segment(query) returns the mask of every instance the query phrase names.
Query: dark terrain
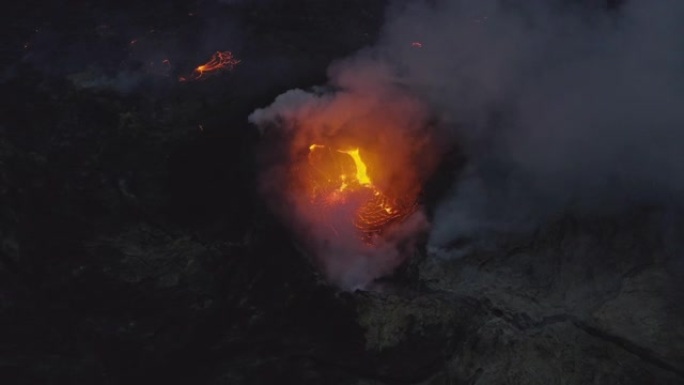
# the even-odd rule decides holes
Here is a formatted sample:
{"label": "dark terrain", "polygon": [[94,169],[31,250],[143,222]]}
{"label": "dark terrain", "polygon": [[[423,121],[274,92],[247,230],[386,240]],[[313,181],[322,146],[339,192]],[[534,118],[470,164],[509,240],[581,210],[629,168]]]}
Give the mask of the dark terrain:
{"label": "dark terrain", "polygon": [[[158,1],[144,2],[26,2],[13,4],[3,16],[5,42],[0,79],[3,101],[0,125],[0,383],[5,384],[568,384],[684,384],[684,333],[679,304],[664,297],[675,284],[668,274],[672,252],[652,227],[664,213],[657,208],[640,208],[616,218],[562,218],[524,239],[507,239],[501,251],[476,253],[450,263],[427,260],[423,249],[388,282],[386,292],[341,292],[326,284],[256,192],[260,134],[247,123],[247,115],[287,89],[325,84],[328,64],[374,42],[383,19],[385,0],[196,2]],[[177,82],[217,50],[231,50],[242,62],[232,70],[198,82]],[[684,224],[676,221],[678,232],[671,237],[684,236]]]}

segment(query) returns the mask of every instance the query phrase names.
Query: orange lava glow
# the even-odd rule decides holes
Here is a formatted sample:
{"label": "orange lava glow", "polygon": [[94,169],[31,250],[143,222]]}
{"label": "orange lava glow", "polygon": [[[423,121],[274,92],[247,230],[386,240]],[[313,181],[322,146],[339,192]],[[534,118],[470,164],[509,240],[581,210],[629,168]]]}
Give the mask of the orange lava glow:
{"label": "orange lava glow", "polygon": [[319,144],[309,145],[308,163],[310,170],[308,182],[311,202],[315,205],[321,204],[326,206],[345,205],[351,200],[355,200],[357,209],[354,219],[354,224],[366,240],[382,231],[385,226],[410,214],[414,207],[414,201],[403,199],[390,195],[374,184],[371,174],[382,172],[380,165],[370,165],[364,161],[362,149],[354,148],[341,150],[330,146]]}
{"label": "orange lava glow", "polygon": [[232,70],[236,65],[240,63],[240,60],[236,59],[230,51],[217,51],[207,63],[200,65],[194,69],[191,75],[186,77],[180,77],[178,81],[198,80],[203,78],[210,73],[217,73],[226,70]]}

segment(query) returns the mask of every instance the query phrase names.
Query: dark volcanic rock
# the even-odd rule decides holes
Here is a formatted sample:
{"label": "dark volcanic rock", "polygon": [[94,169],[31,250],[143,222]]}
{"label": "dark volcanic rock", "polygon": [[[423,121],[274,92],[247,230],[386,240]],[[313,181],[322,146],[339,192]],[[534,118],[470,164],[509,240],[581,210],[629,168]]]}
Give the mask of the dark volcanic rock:
{"label": "dark volcanic rock", "polygon": [[[292,244],[288,231],[266,212],[257,194],[254,151],[259,135],[245,122],[248,113],[288,88],[323,82],[328,63],[372,41],[382,18],[383,1],[331,7],[313,1],[303,14],[292,2],[237,4],[171,2],[106,4],[79,2],[48,8],[29,2],[16,4],[17,17],[7,24],[15,31],[1,77],[5,103],[0,134],[0,382],[5,383],[212,383],[231,378],[251,383],[266,383],[312,376],[311,383],[338,382],[354,377],[334,367],[319,370],[318,355],[323,353],[334,364],[337,352],[363,347],[363,332],[355,322],[353,305],[320,282],[308,262]],[[243,62],[233,73],[224,73],[203,82],[180,83],[175,80],[219,49],[232,49]],[[168,56],[172,65],[161,72],[146,64]],[[233,24],[241,36],[227,39],[222,24]],[[196,42],[217,42],[198,47]]]}
{"label": "dark volcanic rock", "polygon": [[472,298],[485,306],[489,315],[484,323],[452,357],[444,376],[455,375],[462,379],[478,377],[478,384],[517,383],[567,383],[678,384],[684,381],[683,361],[684,324],[676,321],[683,314],[678,292],[679,272],[668,268],[680,257],[671,247],[681,243],[683,228],[681,224],[670,227],[671,235],[663,231],[663,217],[672,213],[652,209],[646,209],[611,218],[579,218],[567,217],[528,237],[502,240],[495,251],[474,251],[464,256],[447,259],[428,259],[421,271],[421,278],[428,283],[428,287],[443,294],[452,293]]}

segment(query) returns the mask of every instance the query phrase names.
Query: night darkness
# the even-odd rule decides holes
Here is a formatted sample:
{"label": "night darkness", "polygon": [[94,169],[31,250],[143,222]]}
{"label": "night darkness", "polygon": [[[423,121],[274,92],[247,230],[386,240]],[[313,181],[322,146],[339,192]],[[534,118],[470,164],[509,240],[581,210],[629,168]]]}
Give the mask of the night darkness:
{"label": "night darkness", "polygon": [[[340,0],[54,1],[13,2],[3,13],[0,128],[0,384],[355,384],[493,385],[500,384],[684,384],[684,115],[681,105],[684,95],[684,7],[676,1],[490,0]],[[220,53],[235,61],[215,70],[206,64]]]}

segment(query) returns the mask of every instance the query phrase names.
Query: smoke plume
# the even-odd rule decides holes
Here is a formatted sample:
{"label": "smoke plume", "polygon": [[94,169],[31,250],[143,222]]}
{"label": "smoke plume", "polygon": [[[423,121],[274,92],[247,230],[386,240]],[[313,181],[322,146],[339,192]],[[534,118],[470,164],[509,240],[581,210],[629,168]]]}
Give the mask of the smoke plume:
{"label": "smoke plume", "polygon": [[[333,132],[374,111],[397,118],[391,128],[419,137],[418,131],[426,129],[427,111],[446,131],[441,134],[463,150],[468,162],[434,212],[428,245],[435,251],[461,238],[473,238],[492,231],[524,230],[569,209],[584,212],[619,210],[632,205],[651,204],[681,206],[684,189],[684,76],[684,3],[675,0],[629,1],[615,10],[572,1],[439,0],[414,2],[395,2],[388,11],[386,24],[378,44],[333,67],[330,84],[345,91],[314,93],[294,90],[280,96],[271,107],[256,111],[249,119],[261,127],[276,123],[297,131],[297,122],[310,121]],[[328,261],[329,269],[355,272],[358,267],[372,277],[386,273],[397,264],[392,258],[352,268]],[[397,95],[411,95],[421,100],[408,105],[424,107],[392,110],[386,108]],[[353,105],[354,114],[338,113],[340,104]]]}
{"label": "smoke plume", "polygon": [[[430,242],[435,247],[488,230],[522,228],[565,210],[617,210],[635,204],[680,205],[684,188],[684,111],[681,107],[684,96],[684,23],[684,3],[670,0],[627,2],[617,10],[598,9],[579,2],[557,1],[488,1],[419,2],[394,8],[379,48],[401,71],[404,83],[412,86],[451,127],[467,153],[470,164],[453,187],[453,192],[437,210]],[[418,56],[407,43],[416,40],[423,42]]]}
{"label": "smoke plume", "polygon": [[304,179],[311,176],[297,171],[305,167],[306,154],[312,144],[331,144],[341,149],[360,147],[374,184],[381,191],[415,200],[419,194],[421,185],[435,165],[437,148],[433,145],[433,136],[428,128],[430,115],[425,105],[408,92],[395,84],[391,76],[393,71],[381,62],[359,56],[332,66],[330,70],[330,87],[311,91],[291,90],[278,97],[271,106],[255,111],[248,119],[262,129],[263,136],[276,135],[278,139],[269,139],[282,145],[283,155],[268,162],[262,179],[263,189],[280,212],[289,220],[307,246],[316,256],[326,276],[341,287],[351,289],[366,286],[375,278],[391,272],[412,250],[411,246],[427,223],[420,209],[408,213],[408,218],[387,228],[381,237],[375,237],[372,245],[361,237],[353,219],[364,203],[364,195],[352,195],[340,203],[316,205],[311,202]]}

